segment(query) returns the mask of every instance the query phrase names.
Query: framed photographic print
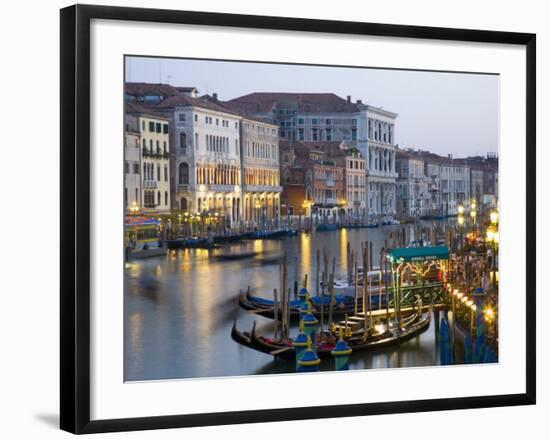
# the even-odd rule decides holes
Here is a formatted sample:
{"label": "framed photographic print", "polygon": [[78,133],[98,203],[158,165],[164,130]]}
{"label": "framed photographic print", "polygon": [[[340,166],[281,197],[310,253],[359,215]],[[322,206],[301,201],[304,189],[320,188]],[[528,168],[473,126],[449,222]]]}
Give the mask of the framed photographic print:
{"label": "framed photographic print", "polygon": [[535,34],[179,11],[77,5],[61,10],[61,429],[84,433],[535,404]]}

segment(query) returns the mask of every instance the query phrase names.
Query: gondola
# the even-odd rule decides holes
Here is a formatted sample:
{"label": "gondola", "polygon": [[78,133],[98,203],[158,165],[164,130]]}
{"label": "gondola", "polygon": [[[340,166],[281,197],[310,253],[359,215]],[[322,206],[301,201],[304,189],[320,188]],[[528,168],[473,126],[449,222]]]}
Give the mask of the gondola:
{"label": "gondola", "polygon": [[[346,340],[349,346],[352,350],[352,354],[380,349],[405,342],[419,335],[424,332],[429,328],[430,322],[429,314],[424,315],[416,313],[403,320],[402,328],[391,328],[382,332],[371,334],[364,338],[362,333],[355,334]],[[254,321],[251,333],[241,332],[237,329],[235,320],[232,330],[231,335],[234,340],[240,344],[263,353],[269,354],[275,357],[290,360],[295,360],[295,351],[292,345],[292,340],[284,342],[256,334],[256,325]],[[320,358],[329,358],[335,345],[336,339],[333,335],[322,333],[317,339],[317,353]]]}
{"label": "gondola", "polygon": [[[244,309],[252,312],[260,316],[272,319],[274,318],[274,301],[251,295],[249,291],[240,294],[239,299],[239,305]],[[347,315],[352,315],[355,311],[355,302],[353,296],[343,295],[334,295],[335,302],[333,305],[333,318],[343,318]],[[312,311],[317,318],[320,318],[321,312],[321,303],[323,303],[324,316],[329,316],[330,297],[326,295],[323,299],[317,296],[309,297],[313,307]],[[290,300],[290,321],[299,321],[300,313],[301,300]],[[379,308],[379,295],[371,294],[373,308]],[[358,309],[362,309],[362,297],[358,296]],[[381,298],[382,302],[381,306],[385,307],[385,295]],[[282,318],[280,309],[278,313],[278,319]]]}

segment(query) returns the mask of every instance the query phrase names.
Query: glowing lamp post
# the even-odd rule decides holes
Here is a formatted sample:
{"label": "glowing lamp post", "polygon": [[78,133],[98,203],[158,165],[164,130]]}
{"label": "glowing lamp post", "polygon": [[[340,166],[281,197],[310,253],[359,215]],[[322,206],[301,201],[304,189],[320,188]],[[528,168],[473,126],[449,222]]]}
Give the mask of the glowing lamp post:
{"label": "glowing lamp post", "polygon": [[137,201],[133,201],[131,206],[130,209],[129,209],[132,215],[132,216],[136,216],[138,214],[139,210],[139,208],[136,202]]}

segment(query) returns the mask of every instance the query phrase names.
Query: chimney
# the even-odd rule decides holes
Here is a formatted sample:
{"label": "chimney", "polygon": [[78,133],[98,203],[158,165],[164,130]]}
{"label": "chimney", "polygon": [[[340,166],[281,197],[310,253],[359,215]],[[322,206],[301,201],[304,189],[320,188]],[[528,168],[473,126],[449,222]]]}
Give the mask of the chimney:
{"label": "chimney", "polygon": [[358,99],[357,99],[356,103],[359,105],[362,105],[362,100]]}
{"label": "chimney", "polygon": [[347,97],[347,103],[350,104],[351,102],[351,97],[349,94]]}
{"label": "chimney", "polygon": [[213,97],[214,101],[218,101],[218,97],[217,93],[213,93]]}

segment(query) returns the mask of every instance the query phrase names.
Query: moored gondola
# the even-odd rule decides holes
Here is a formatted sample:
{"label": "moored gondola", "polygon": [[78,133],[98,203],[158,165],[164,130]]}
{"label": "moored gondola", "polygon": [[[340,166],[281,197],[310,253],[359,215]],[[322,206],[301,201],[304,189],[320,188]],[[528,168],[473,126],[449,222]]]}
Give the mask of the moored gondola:
{"label": "moored gondola", "polygon": [[[405,342],[421,334],[427,330],[430,324],[430,316],[416,313],[403,320],[401,328],[391,327],[380,332],[370,333],[365,337],[363,333],[359,332],[345,340],[352,350],[352,354],[384,348]],[[257,334],[255,321],[250,334],[238,330],[235,322],[232,329],[232,338],[239,343],[253,349],[282,359],[295,360],[296,353],[292,345],[292,340],[285,341],[277,340]],[[317,336],[316,353],[321,358],[329,358],[336,342],[336,337],[332,334],[324,332]]]}

